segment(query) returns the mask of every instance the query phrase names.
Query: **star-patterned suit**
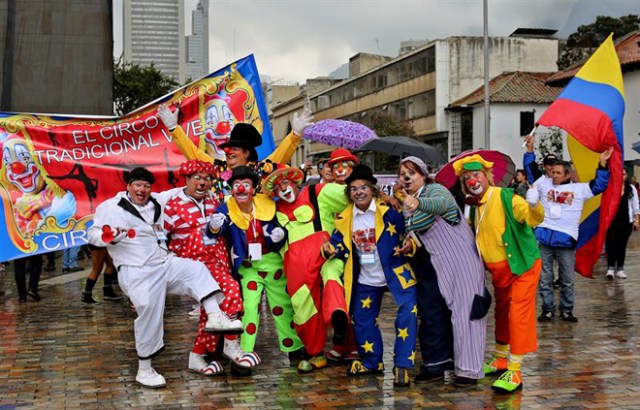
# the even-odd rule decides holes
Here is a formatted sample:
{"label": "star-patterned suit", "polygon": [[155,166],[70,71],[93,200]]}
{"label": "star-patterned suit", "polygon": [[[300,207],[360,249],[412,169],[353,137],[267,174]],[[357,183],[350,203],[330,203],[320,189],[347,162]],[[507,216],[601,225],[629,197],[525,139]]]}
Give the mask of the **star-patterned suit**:
{"label": "star-patterned suit", "polygon": [[[303,344],[293,327],[293,310],[287,290],[287,280],[283,272],[283,261],[279,251],[285,242],[286,238],[275,244],[270,237],[271,231],[278,226],[275,217],[275,202],[261,193],[253,197],[254,215],[247,215],[242,212],[232,196],[227,202],[218,206],[215,213],[222,213],[227,217],[220,231],[214,234],[209,231],[210,236],[224,235],[230,247],[230,253],[233,272],[239,276],[242,290],[244,313],[242,320],[245,331],[241,337],[241,348],[247,352],[253,352],[259,325],[259,307],[264,289],[275,323],[281,351],[292,352],[302,348]],[[248,243],[261,243],[262,258],[258,260],[250,260]]]}
{"label": "star-patterned suit", "polygon": [[337,252],[334,258],[344,262],[344,283],[347,305],[350,309],[358,351],[366,368],[373,371],[383,371],[383,344],[378,322],[383,294],[388,288],[398,306],[395,327],[394,366],[411,369],[414,365],[417,328],[416,278],[411,268],[404,258],[395,248],[401,246],[404,233],[404,223],[402,215],[390,208],[380,200],[375,200],[374,205],[367,211],[374,212],[375,226],[371,227],[375,230],[375,260],[380,263],[367,265],[373,267],[373,276],[370,268],[365,282],[377,279],[383,281],[374,286],[363,283],[363,263],[370,262],[360,249],[364,248],[354,233],[354,206],[350,206],[340,213],[335,223],[336,228],[330,240]]}

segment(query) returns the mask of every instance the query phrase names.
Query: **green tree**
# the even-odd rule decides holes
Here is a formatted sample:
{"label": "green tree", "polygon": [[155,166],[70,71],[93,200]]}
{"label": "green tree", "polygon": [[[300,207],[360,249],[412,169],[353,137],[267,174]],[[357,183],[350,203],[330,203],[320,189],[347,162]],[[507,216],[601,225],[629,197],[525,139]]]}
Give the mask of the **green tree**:
{"label": "green tree", "polygon": [[142,66],[138,64],[124,62],[121,57],[114,62],[114,86],[113,95],[116,114],[121,115],[128,113],[166,94],[180,85],[171,78],[164,74],[152,64],[148,66]]}
{"label": "green tree", "polygon": [[[392,136],[399,136],[416,137],[415,130],[410,122],[398,122],[391,116],[387,114],[378,114],[373,120],[373,129],[379,137]],[[396,173],[399,162],[399,157],[390,155],[385,153],[374,153],[374,157],[375,171],[383,173]]]}
{"label": "green tree", "polygon": [[594,23],[579,26],[577,30],[569,36],[566,42],[565,48],[562,52],[557,63],[560,70],[565,69],[585,59],[592,54],[601,43],[612,33],[614,40],[636,30],[640,29],[640,16],[631,14],[617,18],[606,16],[598,16]]}

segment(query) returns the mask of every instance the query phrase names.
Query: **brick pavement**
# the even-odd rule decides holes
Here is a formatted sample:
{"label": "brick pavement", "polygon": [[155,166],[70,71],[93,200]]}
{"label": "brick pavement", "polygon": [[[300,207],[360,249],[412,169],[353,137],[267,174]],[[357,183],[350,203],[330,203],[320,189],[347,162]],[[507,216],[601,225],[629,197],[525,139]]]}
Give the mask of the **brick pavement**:
{"label": "brick pavement", "polygon": [[[0,275],[0,408],[210,408],[225,409],[336,408],[414,408],[459,409],[497,408],[502,409],[599,409],[608,408],[625,409],[640,408],[640,233],[634,233],[630,244],[626,269],[630,279],[607,282],[603,279],[603,259],[599,263],[595,280],[576,278],[576,314],[580,319],[579,323],[571,324],[559,321],[539,325],[540,351],[526,357],[523,369],[525,386],[521,392],[508,396],[496,396],[490,388],[493,378],[483,379],[477,387],[459,391],[449,384],[415,386],[402,390],[393,388],[392,365],[393,311],[388,297],[385,305],[390,312],[381,321],[385,335],[385,362],[387,369],[383,376],[353,379],[347,378],[345,365],[334,365],[310,375],[300,375],[289,365],[287,357],[276,349],[275,331],[270,318],[264,315],[257,347],[264,363],[249,378],[235,378],[229,375],[207,378],[186,370],[188,354],[197,323],[187,315],[192,302],[176,297],[169,297],[166,314],[166,351],[154,361],[154,367],[167,378],[168,388],[154,391],[141,388],[133,382],[137,368],[132,329],[135,314],[127,302],[105,302],[92,306],[84,306],[79,301],[85,275],[74,276],[44,275],[41,290],[43,301],[19,304],[11,271]],[[100,299],[100,282],[94,293]],[[491,317],[488,334],[492,335],[493,325]]]}

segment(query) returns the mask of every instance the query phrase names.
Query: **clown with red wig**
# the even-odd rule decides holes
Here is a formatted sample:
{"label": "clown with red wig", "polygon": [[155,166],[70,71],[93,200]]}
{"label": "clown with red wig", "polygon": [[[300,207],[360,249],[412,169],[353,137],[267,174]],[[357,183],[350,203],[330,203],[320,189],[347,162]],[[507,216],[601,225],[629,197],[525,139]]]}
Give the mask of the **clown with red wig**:
{"label": "clown with red wig", "polygon": [[[239,284],[231,275],[226,243],[224,237],[213,241],[205,233],[208,220],[220,203],[211,195],[210,190],[213,179],[214,168],[212,164],[197,159],[182,163],[178,173],[186,179],[186,187],[178,192],[173,198],[168,201],[164,210],[164,227],[170,238],[169,249],[179,256],[204,263],[220,286],[225,297],[220,306],[221,310],[232,319],[238,319],[242,314],[243,309]],[[216,361],[206,362],[205,355],[214,353],[220,341],[224,341],[223,355],[232,360],[232,373],[245,376],[247,369],[258,364],[260,360],[256,354],[243,351],[240,346],[239,335],[228,334],[223,336],[204,332],[208,317],[205,311],[201,308],[198,330],[189,359],[189,369],[210,377],[222,371],[222,365]]]}

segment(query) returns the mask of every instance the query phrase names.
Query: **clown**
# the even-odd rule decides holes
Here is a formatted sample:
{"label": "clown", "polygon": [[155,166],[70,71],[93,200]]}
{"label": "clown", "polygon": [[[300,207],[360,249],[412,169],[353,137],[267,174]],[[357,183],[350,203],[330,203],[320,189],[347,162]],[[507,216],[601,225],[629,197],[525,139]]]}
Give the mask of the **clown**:
{"label": "clown", "polygon": [[229,98],[224,91],[217,95],[216,94],[206,107],[205,118],[206,125],[205,134],[205,153],[214,158],[225,158],[225,153],[223,149],[220,145],[228,141],[231,131],[236,123],[238,122],[229,105]]}
{"label": "clown", "polygon": [[14,203],[14,211],[18,228],[24,235],[29,235],[48,217],[54,217],[59,226],[64,226],[70,218],[74,216],[77,209],[75,197],[71,192],[66,192],[53,183],[48,183],[43,175],[41,166],[32,155],[25,140],[16,135],[5,133],[0,134],[0,141],[2,148],[2,168],[0,172],[0,184],[4,185],[8,190],[19,193]]}
{"label": "clown", "polygon": [[344,262],[344,280],[347,305],[351,311],[356,342],[361,359],[353,361],[348,372],[351,377],[379,373],[384,370],[382,336],[377,322],[379,317],[383,295],[387,289],[391,292],[398,308],[395,324],[394,371],[394,384],[397,388],[410,386],[409,374],[414,364],[417,327],[417,296],[415,275],[403,256],[397,250],[404,236],[404,222],[401,214],[387,206],[379,197],[379,189],[376,185],[377,181],[369,167],[357,164],[345,182],[351,204],[338,217],[331,241],[323,245],[323,253],[331,258],[335,257]]}
{"label": "clown", "polygon": [[350,346],[345,341],[349,326],[344,290],[340,276],[341,268],[332,266],[340,260],[331,260],[326,263],[321,251],[323,243],[329,239],[329,234],[334,228],[334,215],[345,209],[348,203],[344,191],[344,186],[333,183],[312,185],[299,189],[302,182],[302,173],[299,169],[280,167],[264,179],[263,188],[265,192],[279,198],[276,205],[278,221],[288,231],[288,245],[284,250],[284,265],[288,283],[288,288],[294,311],[294,324],[303,343],[309,359],[301,361],[297,369],[301,372],[308,372],[327,366],[327,359],[323,352],[326,339],[326,325],[331,324],[334,329],[334,344],[338,347]]}
{"label": "clown", "polygon": [[245,332],[241,338],[241,348],[247,352],[253,352],[255,345],[260,319],[259,310],[263,290],[265,291],[278,334],[280,349],[294,358],[302,347],[302,343],[292,326],[293,312],[290,299],[287,293],[287,280],[283,272],[282,257],[278,252],[286,241],[286,233],[275,221],[275,203],[268,197],[262,194],[255,194],[259,178],[248,166],[239,166],[234,168],[229,184],[232,188],[232,197],[225,203],[218,206],[214,214],[210,218],[207,236],[220,239],[224,238],[231,244],[232,270],[239,276],[242,289],[244,313],[242,321]]}
{"label": "clown", "polygon": [[476,242],[486,268],[491,274],[496,299],[495,312],[495,346],[494,357],[484,364],[484,374],[503,373],[491,387],[498,392],[509,393],[522,387],[521,363],[525,354],[537,350],[536,319],[536,292],[541,269],[540,253],[531,227],[540,224],[544,218],[544,211],[538,200],[537,190],[528,189],[526,199],[514,194],[513,190],[494,186],[491,169],[493,164],[476,154],[454,161],[453,167],[462,184],[463,192],[469,195],[465,201],[470,204],[470,223],[476,234]]}
{"label": "clown", "polygon": [[[242,301],[238,282],[231,276],[225,239],[211,240],[205,235],[208,219],[220,203],[209,193],[212,181],[213,164],[197,160],[190,160],[180,165],[179,174],[186,178],[186,187],[167,202],[164,211],[164,227],[170,238],[169,247],[177,256],[203,262],[226,296],[219,308],[233,320],[242,315]],[[221,364],[216,361],[208,363],[204,360],[205,354],[213,354],[222,336],[204,332],[208,317],[205,310],[201,308],[198,332],[189,359],[189,369],[210,377],[223,371]],[[254,353],[246,353],[240,348],[239,335],[224,335],[224,346],[222,354],[232,361],[232,373],[242,375],[248,372],[238,367],[247,369],[258,364],[261,359]]]}
{"label": "clown", "polygon": [[345,184],[346,179],[351,173],[355,165],[359,163],[359,162],[356,156],[346,149],[343,148],[339,148],[331,152],[329,160],[325,163],[331,170],[335,182],[339,184]]}
{"label": "clown", "polygon": [[[200,151],[196,145],[187,137],[182,128],[178,123],[178,109],[173,112],[165,105],[160,105],[157,111],[158,116],[169,130],[173,139],[183,154],[188,159],[197,159],[214,164],[216,171],[215,179],[227,180],[231,174],[231,170],[236,166],[245,165],[250,166],[257,174],[259,178],[272,171],[272,163],[286,163],[290,161],[302,139],[302,135],[305,128],[313,123],[310,111],[305,109],[300,116],[295,112],[292,121],[292,131],[264,161],[258,161],[258,156],[256,148],[262,144],[262,137],[257,129],[249,123],[237,123],[233,124],[229,121],[225,121],[226,125],[219,125],[215,126],[226,130],[227,124],[230,129],[230,137],[226,142],[219,144],[219,148],[224,150],[224,155],[221,157]],[[224,199],[224,187],[221,181],[213,187],[220,200]]]}

